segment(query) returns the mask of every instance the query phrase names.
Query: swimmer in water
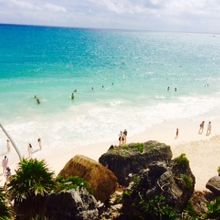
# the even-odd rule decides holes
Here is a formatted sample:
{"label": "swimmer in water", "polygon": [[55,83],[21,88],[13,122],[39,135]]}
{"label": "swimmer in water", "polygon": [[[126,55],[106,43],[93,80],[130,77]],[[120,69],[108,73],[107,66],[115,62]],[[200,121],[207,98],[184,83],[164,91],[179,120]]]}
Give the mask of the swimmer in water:
{"label": "swimmer in water", "polygon": [[74,93],[71,94],[71,99],[74,100]]}

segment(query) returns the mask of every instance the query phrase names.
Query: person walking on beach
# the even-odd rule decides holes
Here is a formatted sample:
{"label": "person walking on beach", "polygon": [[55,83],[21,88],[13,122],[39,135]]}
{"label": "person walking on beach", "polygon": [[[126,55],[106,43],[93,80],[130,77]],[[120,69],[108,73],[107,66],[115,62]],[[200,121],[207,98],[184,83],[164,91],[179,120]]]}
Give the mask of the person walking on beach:
{"label": "person walking on beach", "polygon": [[28,147],[28,154],[30,158],[31,158],[33,150],[33,148],[31,144],[29,142]]}
{"label": "person walking on beach", "polygon": [[167,91],[171,90],[170,89],[169,85],[167,88]]}
{"label": "person walking on beach", "polygon": [[211,126],[211,121],[209,121],[207,128],[206,136],[209,136],[211,134],[212,124]]}
{"label": "person walking on beach", "polygon": [[175,140],[176,139],[177,139],[179,135],[179,129],[177,127],[176,132]]}
{"label": "person walking on beach", "polygon": [[175,88],[174,91],[177,92],[177,88]]}
{"label": "person walking on beach", "polygon": [[39,137],[38,140],[37,139],[39,146],[40,151],[42,149],[41,140]]}
{"label": "person walking on beach", "polygon": [[124,144],[128,143],[127,142],[127,130],[125,129],[123,133],[124,140]]}
{"label": "person walking on beach", "polygon": [[3,171],[3,175],[5,175],[6,171],[6,169],[8,166],[8,160],[7,156],[4,156],[4,158],[2,162]]}
{"label": "person walking on beach", "polygon": [[7,138],[6,148],[7,146],[7,153],[11,152],[10,151],[10,142]]}
{"label": "person walking on beach", "polygon": [[199,132],[197,133],[202,134],[204,129],[205,121],[202,121],[200,125]]}

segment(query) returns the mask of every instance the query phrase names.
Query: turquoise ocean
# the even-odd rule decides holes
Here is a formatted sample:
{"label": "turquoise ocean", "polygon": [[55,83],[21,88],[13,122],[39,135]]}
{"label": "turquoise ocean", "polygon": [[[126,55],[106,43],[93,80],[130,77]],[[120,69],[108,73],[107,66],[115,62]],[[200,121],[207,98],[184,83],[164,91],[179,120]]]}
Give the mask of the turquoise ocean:
{"label": "turquoise ocean", "polygon": [[[166,120],[171,120],[195,117],[206,114],[218,114],[220,109],[220,36],[211,34],[181,33],[169,33],[155,32],[84,29],[10,25],[0,25],[0,121],[7,129],[18,144],[23,146],[41,137],[50,148],[56,148],[80,146],[117,139],[119,131],[126,128],[131,136]],[[40,99],[41,104],[37,105],[34,99],[35,94]],[[74,101],[70,100],[71,94],[77,88]],[[166,91],[169,85],[170,90]],[[173,88],[177,88],[176,93]]]}

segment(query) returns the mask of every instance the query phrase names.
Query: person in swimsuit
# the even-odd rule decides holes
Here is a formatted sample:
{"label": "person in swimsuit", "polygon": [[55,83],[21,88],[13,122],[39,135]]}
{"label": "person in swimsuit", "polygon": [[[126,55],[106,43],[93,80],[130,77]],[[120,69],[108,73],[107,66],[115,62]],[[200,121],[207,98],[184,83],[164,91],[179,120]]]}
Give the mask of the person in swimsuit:
{"label": "person in swimsuit", "polygon": [[205,121],[202,121],[200,125],[199,132],[197,133],[202,134],[204,129]]}

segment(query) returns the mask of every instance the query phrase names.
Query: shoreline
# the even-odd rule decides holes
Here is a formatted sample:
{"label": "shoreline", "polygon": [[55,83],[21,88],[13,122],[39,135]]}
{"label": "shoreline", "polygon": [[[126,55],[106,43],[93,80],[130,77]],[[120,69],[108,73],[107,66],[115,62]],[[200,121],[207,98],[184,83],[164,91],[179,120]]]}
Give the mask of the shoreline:
{"label": "shoreline", "polygon": [[[210,177],[217,175],[217,169],[220,164],[219,160],[220,152],[220,118],[215,118],[211,117],[207,120],[205,117],[200,116],[193,119],[169,120],[151,127],[147,129],[143,132],[131,137],[128,130],[128,143],[137,142],[144,142],[150,140],[155,140],[170,145],[174,158],[183,153],[185,153],[190,162],[191,169],[196,178],[195,190],[206,190],[205,185]],[[51,170],[57,175],[69,160],[77,154],[86,156],[97,161],[100,156],[107,151],[111,144],[118,145],[118,137],[116,133],[114,141],[105,142],[87,145],[80,147],[66,149],[62,152],[59,151],[62,148],[50,150],[43,147],[41,151],[39,151],[32,156],[32,158],[43,159],[45,160]],[[9,165],[12,169],[12,173],[17,166],[18,160],[16,161],[15,156],[11,157],[14,150],[8,155],[9,159]],[[213,125],[212,132],[210,136],[205,135],[208,120],[212,120]],[[205,128],[202,135],[198,135],[199,124],[206,119]],[[175,132],[176,128],[179,128],[179,137],[175,140]],[[13,157],[16,162],[12,163]],[[4,178],[1,177],[1,184]]]}

